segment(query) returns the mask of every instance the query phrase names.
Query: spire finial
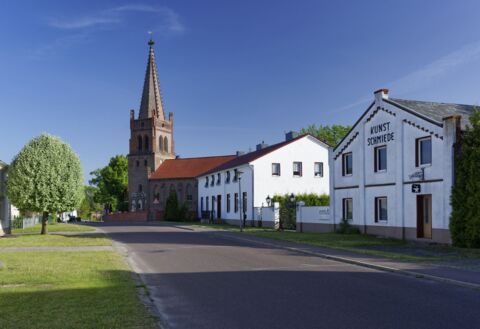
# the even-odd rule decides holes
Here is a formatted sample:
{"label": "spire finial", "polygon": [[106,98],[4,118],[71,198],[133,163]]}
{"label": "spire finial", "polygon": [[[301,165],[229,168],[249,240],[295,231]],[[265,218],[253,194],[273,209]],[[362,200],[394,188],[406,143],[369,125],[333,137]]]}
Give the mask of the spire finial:
{"label": "spire finial", "polygon": [[153,33],[152,31],[148,31],[149,36],[150,34],[150,39],[148,43],[148,44],[151,48],[154,44],[153,38],[152,37]]}

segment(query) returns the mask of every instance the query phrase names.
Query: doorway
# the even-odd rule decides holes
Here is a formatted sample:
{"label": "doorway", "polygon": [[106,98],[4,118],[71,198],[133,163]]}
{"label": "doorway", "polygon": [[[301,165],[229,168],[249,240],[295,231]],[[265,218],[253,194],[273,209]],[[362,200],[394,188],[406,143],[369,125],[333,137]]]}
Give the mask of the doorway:
{"label": "doorway", "polygon": [[221,219],[221,195],[217,195],[216,202],[217,200],[217,218],[220,219]]}
{"label": "doorway", "polygon": [[432,238],[432,194],[427,194],[425,195],[417,195],[417,238],[421,238],[430,239]]}

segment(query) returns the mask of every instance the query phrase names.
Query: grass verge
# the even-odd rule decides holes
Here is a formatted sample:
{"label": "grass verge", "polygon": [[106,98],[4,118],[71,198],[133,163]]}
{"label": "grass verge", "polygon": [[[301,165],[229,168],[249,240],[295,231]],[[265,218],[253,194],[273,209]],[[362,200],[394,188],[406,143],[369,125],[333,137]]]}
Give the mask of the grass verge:
{"label": "grass verge", "polygon": [[45,246],[64,247],[87,246],[108,246],[112,245],[111,240],[107,238],[104,234],[98,233],[93,234],[75,235],[48,234],[50,235],[30,234],[17,234],[0,238],[0,248],[15,247],[41,247]]}
{"label": "grass verge", "polygon": [[[49,232],[78,232],[95,231],[95,228],[89,226],[73,224],[61,223],[54,224],[49,224],[47,227]],[[24,229],[13,229],[12,232],[13,234],[28,233],[41,233],[41,224],[38,224]]]}
{"label": "grass verge", "polygon": [[155,328],[155,321],[138,299],[136,289],[129,270],[118,254],[108,251],[98,251],[96,252],[26,252],[0,253],[0,259],[4,265],[0,272],[0,328],[47,328],[51,329],[62,328]]}

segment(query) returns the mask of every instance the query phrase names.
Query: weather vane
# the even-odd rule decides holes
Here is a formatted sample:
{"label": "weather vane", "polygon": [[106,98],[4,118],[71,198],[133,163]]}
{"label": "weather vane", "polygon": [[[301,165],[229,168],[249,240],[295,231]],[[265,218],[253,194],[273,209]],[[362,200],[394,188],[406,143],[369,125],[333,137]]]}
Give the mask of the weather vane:
{"label": "weather vane", "polygon": [[153,33],[152,31],[148,31],[149,36],[150,34],[150,39],[148,43],[149,46],[153,46],[154,44],[153,38],[152,37]]}

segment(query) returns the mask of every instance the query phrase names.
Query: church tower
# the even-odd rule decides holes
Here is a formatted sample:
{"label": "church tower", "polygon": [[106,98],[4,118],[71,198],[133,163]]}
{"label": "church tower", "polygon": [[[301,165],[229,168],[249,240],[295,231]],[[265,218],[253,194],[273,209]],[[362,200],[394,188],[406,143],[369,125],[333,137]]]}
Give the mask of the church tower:
{"label": "church tower", "polygon": [[173,134],[173,113],[169,113],[168,118],[165,117],[164,108],[155,60],[155,56],[153,47],[154,43],[152,39],[148,42],[149,48],[149,54],[139,113],[136,120],[134,110],[130,110],[130,136],[128,160],[128,181],[129,207],[130,211],[143,210],[147,208],[146,203],[148,199],[148,178],[161,164],[164,160],[175,158]]}

